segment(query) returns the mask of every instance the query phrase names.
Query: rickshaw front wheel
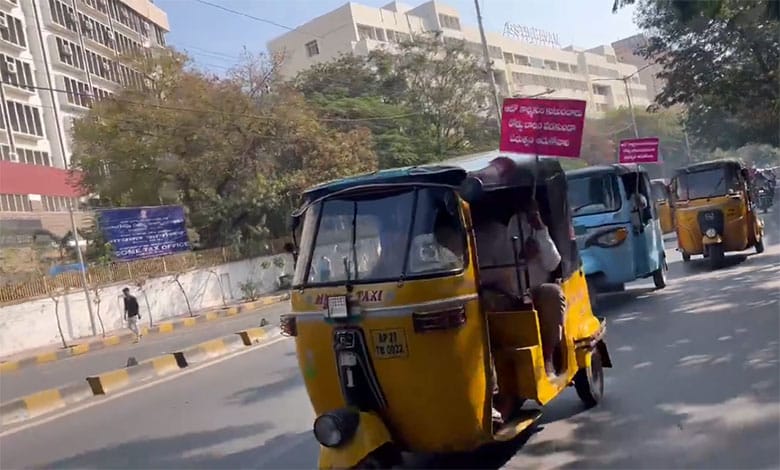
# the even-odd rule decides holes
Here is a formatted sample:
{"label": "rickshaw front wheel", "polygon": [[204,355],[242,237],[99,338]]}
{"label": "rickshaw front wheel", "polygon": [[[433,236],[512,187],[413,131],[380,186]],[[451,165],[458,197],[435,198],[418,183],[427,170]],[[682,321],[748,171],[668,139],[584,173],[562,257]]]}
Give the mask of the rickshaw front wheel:
{"label": "rickshaw front wheel", "polygon": [[656,289],[662,289],[666,287],[665,270],[663,264],[657,270],[653,272],[653,281]]}
{"label": "rickshaw front wheel", "polygon": [[691,258],[692,257],[688,254],[684,252],[682,254],[682,258],[683,262],[689,262]]}
{"label": "rickshaw front wheel", "polygon": [[725,253],[724,248],[722,244],[709,245],[708,252],[710,260],[710,264],[712,269],[719,269],[723,265],[725,257]]}
{"label": "rickshaw front wheel", "polygon": [[365,458],[354,467],[352,468],[364,470],[377,469],[388,469],[399,468],[403,463],[402,455],[397,446],[391,443],[386,443],[386,444],[377,449]]}
{"label": "rickshaw front wheel", "polygon": [[591,408],[600,402],[603,396],[604,390],[604,376],[601,356],[598,348],[594,348],[591,354],[591,358],[590,365],[582,368],[578,371],[574,378],[574,383],[577,394],[587,408]]}

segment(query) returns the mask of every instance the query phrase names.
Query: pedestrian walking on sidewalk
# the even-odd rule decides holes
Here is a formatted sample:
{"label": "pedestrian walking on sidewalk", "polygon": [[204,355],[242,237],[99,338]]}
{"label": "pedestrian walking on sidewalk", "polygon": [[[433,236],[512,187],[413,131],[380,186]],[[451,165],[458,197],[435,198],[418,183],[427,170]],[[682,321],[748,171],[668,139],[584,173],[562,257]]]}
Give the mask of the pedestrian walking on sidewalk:
{"label": "pedestrian walking on sidewalk", "polygon": [[139,341],[141,337],[138,325],[138,322],[141,318],[139,311],[139,305],[135,296],[131,295],[128,287],[125,287],[122,291],[124,295],[124,319],[128,324],[128,328],[135,333],[136,337],[135,342]]}

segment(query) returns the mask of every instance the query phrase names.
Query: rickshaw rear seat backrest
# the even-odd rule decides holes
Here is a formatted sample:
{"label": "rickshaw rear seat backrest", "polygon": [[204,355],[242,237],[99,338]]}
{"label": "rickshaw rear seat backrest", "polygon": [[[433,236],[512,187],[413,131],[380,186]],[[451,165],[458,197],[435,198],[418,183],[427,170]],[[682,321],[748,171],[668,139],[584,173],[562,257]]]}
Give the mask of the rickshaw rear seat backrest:
{"label": "rickshaw rear seat backrest", "polygon": [[491,347],[495,349],[513,348],[521,348],[540,345],[539,326],[538,316],[535,310],[519,310],[515,311],[487,312],[491,343]]}

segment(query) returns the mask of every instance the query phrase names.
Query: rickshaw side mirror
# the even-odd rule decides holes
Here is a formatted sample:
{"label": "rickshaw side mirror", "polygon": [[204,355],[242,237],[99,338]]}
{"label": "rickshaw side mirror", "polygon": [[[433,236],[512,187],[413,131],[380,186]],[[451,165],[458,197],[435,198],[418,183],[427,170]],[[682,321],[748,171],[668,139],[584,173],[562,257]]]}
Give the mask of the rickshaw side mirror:
{"label": "rickshaw side mirror", "polygon": [[458,189],[458,192],[462,198],[470,204],[471,204],[480,199],[484,192],[483,182],[478,178],[473,176],[469,176],[463,181]]}

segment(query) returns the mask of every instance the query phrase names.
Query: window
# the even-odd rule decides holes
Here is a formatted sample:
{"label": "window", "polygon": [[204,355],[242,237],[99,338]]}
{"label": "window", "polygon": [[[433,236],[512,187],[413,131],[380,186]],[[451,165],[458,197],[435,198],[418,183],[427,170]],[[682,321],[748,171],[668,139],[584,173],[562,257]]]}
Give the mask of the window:
{"label": "window", "polygon": [[544,63],[544,68],[550,70],[558,70],[558,67],[557,62],[548,60],[545,60]]}
{"label": "window", "polygon": [[67,99],[68,102],[75,105],[87,108],[91,106],[91,94],[88,84],[78,81],[69,77],[64,77],[64,81]]}
{"label": "window", "polygon": [[5,12],[0,12],[0,36],[4,40],[24,48],[27,48],[26,39],[24,33],[24,29],[21,20]]}
{"label": "window", "polygon": [[567,79],[542,75],[513,72],[512,77],[515,84],[541,86],[551,88],[556,90],[567,89],[579,91],[587,91],[588,87],[586,82],[582,80]]}
{"label": "window", "polygon": [[41,200],[44,211],[57,212],[64,212],[68,210],[68,205],[72,203],[74,207],[78,207],[78,202],[77,198],[72,198],[60,196],[42,196]]}
{"label": "window", "polygon": [[308,57],[312,57],[320,54],[319,50],[317,40],[314,40],[305,44],[306,51]]}
{"label": "window", "polygon": [[83,14],[79,14],[81,25],[82,34],[89,39],[110,48],[113,48],[113,42],[111,39],[111,30],[108,26],[101,23],[90,17]]}
{"label": "window", "polygon": [[530,60],[530,65],[535,68],[539,68],[541,69],[545,68],[544,66],[544,62],[543,60],[539,58],[531,57]]}
{"label": "window", "polygon": [[568,184],[569,188],[568,197],[573,216],[578,216],[609,212],[615,212],[621,208],[621,201],[618,183],[616,176],[611,174],[603,175],[587,176],[575,178],[570,178]]}
{"label": "window", "polygon": [[16,149],[18,163],[19,162],[34,165],[51,166],[50,158],[48,152],[18,147]]}
{"label": "window", "polygon": [[440,13],[438,16],[442,27],[447,29],[456,30],[460,31],[461,29],[460,23],[458,18],[453,16],[442,14]]}
{"label": "window", "polygon": [[35,91],[35,84],[33,78],[32,69],[30,63],[8,56],[0,54],[0,67],[2,71],[2,81],[6,84],[33,92]]}
{"label": "window", "polygon": [[78,32],[77,26],[75,22],[75,13],[72,7],[58,0],[49,0],[52,19],[55,23],[66,28],[71,31]]}
{"label": "window", "polygon": [[388,41],[390,42],[399,44],[404,43],[411,41],[411,35],[406,33],[396,31],[388,29],[386,32]]}
{"label": "window", "polygon": [[514,58],[513,54],[509,53],[503,53],[504,61],[508,64],[514,64]]}
{"label": "window", "polygon": [[4,144],[0,145],[0,160],[7,161],[15,161],[15,159],[12,159],[11,156],[10,147],[7,145]]}
{"label": "window", "polygon": [[108,13],[108,9],[106,5],[107,0],[83,0],[86,5],[90,7],[103,13]]}
{"label": "window", "polygon": [[597,95],[606,96],[609,94],[609,87],[600,85],[593,85],[593,93]]}
{"label": "window", "polygon": [[380,28],[376,28],[372,26],[358,24],[357,26],[359,39],[362,40],[369,39],[379,41],[386,41],[384,29]]}
{"label": "window", "polygon": [[600,66],[588,65],[587,68],[589,74],[607,77],[617,78],[619,75],[618,71],[613,69],[608,69]]}
{"label": "window", "polygon": [[489,56],[492,58],[497,59],[501,59],[503,58],[503,54],[501,48],[496,46],[490,46],[489,44],[488,48]]}
{"label": "window", "polygon": [[522,55],[515,54],[514,57],[515,64],[528,66],[530,65],[530,61],[529,57]]}
{"label": "window", "polygon": [[31,212],[32,208],[28,195],[10,194],[0,194],[0,210],[7,212]]}
{"label": "window", "polygon": [[44,133],[39,109],[13,101],[6,101],[11,127],[13,131],[36,136],[43,137]]}
{"label": "window", "polygon": [[[293,282],[297,285],[328,283],[342,283],[348,279],[356,284],[395,280],[417,276],[442,275],[462,270],[465,265],[465,235],[457,209],[457,204],[451,190],[438,188],[403,189],[390,193],[347,195],[331,198],[310,208],[305,215],[301,235],[301,255],[297,264]],[[407,246],[411,247],[408,253],[402,248]]]}
{"label": "window", "polygon": [[104,79],[112,81],[117,83],[121,83],[118,65],[116,62],[90,50],[87,50],[87,65],[89,72]]}
{"label": "window", "polygon": [[59,37],[57,37],[56,42],[60,61],[63,63],[82,70],[86,69],[83,61],[82,48],[78,45],[72,42]]}

